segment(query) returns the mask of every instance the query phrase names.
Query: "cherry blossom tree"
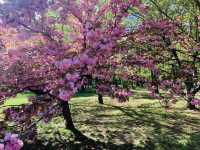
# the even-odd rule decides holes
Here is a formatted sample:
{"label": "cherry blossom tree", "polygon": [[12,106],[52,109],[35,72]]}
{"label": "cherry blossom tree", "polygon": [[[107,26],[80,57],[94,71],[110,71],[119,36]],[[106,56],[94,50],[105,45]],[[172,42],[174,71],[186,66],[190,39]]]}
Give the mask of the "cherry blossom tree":
{"label": "cherry blossom tree", "polygon": [[[160,20],[146,20],[140,25],[138,29],[130,38],[131,41],[136,43],[143,44],[138,53],[145,53],[145,57],[151,58],[152,63],[157,67],[157,72],[153,71],[157,74],[157,79],[156,84],[160,89],[168,92],[164,94],[156,94],[155,82],[152,86],[153,95],[164,100],[168,99],[173,103],[180,99],[181,99],[183,96],[188,103],[188,109],[198,109],[194,106],[198,106],[200,101],[194,96],[200,91],[199,70],[200,61],[199,60],[199,40],[195,40],[190,36],[182,32],[180,28],[180,21],[175,21],[173,22],[168,19]],[[197,25],[197,29],[199,30]]]}
{"label": "cherry blossom tree", "polygon": [[[68,102],[77,92],[82,87],[88,84],[90,80],[98,80],[97,89],[98,93],[102,95],[108,95],[113,97],[117,97],[121,102],[126,101],[131,94],[128,89],[124,89],[116,84],[112,80],[114,76],[122,76],[127,79],[126,75],[119,74],[117,71],[119,67],[123,67],[123,64],[119,62],[118,58],[127,52],[126,47],[120,47],[120,43],[126,39],[128,32],[123,24],[124,19],[129,15],[129,9],[135,8],[138,12],[145,12],[147,8],[138,0],[109,0],[104,2],[96,0],[83,0],[79,1],[69,0],[68,1],[62,0],[52,1],[54,0],[9,0],[0,6],[1,25],[5,28],[14,28],[16,32],[16,38],[21,42],[17,47],[7,50],[1,59],[2,63],[1,83],[0,92],[0,102],[3,103],[7,98],[15,96],[19,93],[26,91],[31,91],[37,95],[29,98],[29,103],[16,108],[9,108],[4,111],[5,115],[4,125],[8,122],[15,122],[16,126],[16,131],[20,136],[9,134],[9,138],[5,137],[3,141],[4,147],[14,142],[14,149],[18,149],[23,145],[18,138],[28,137],[33,139],[35,132],[34,128],[39,120],[49,121],[54,116],[62,113],[66,121],[66,127],[75,132],[75,127],[72,120]],[[40,118],[35,121],[35,116]],[[147,67],[147,64],[139,64]],[[26,43],[32,43],[27,45]]]}

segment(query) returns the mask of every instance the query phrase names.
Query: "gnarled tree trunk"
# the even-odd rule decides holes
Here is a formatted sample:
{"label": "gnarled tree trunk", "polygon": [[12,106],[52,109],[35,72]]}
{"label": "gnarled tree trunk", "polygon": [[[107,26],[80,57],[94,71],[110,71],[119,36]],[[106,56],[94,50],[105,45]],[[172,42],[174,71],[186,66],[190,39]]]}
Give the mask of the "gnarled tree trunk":
{"label": "gnarled tree trunk", "polygon": [[61,101],[61,104],[63,116],[66,122],[65,121],[66,127],[66,128],[70,130],[74,130],[75,128],[72,118],[70,110],[69,103],[66,101]]}

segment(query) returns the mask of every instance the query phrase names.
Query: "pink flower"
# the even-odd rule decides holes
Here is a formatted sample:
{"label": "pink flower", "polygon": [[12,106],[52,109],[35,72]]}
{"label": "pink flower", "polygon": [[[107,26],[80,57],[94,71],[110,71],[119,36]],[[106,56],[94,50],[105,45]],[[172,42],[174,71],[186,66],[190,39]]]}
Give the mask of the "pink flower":
{"label": "pink flower", "polygon": [[23,143],[19,138],[17,134],[15,134],[7,133],[5,136],[4,140],[6,144],[5,145],[5,150],[19,150],[23,147]]}
{"label": "pink flower", "polygon": [[192,100],[191,103],[191,104],[196,105],[200,105],[200,99],[196,99],[196,98]]}
{"label": "pink flower", "polygon": [[164,80],[161,82],[161,86],[159,86],[163,89],[171,87],[173,83],[173,81],[169,80]]}
{"label": "pink flower", "polygon": [[4,144],[0,144],[0,150],[4,150]]}
{"label": "pink flower", "polygon": [[147,6],[143,5],[145,4],[141,4],[139,5],[139,9],[142,13],[146,13],[147,11]]}
{"label": "pink flower", "polygon": [[59,98],[62,100],[67,101],[69,101],[72,94],[70,91],[62,90],[61,90],[59,94]]}
{"label": "pink flower", "polygon": [[138,0],[130,0],[130,1],[133,6],[137,6],[140,5],[140,1]]}
{"label": "pink flower", "polygon": [[63,71],[69,69],[71,67],[72,63],[73,63],[71,59],[64,59],[64,60],[56,62],[56,64],[55,64],[59,69]]}
{"label": "pink flower", "polygon": [[80,79],[80,75],[77,73],[73,73],[75,74],[68,74],[66,75],[66,79],[71,82],[75,82]]}
{"label": "pink flower", "polygon": [[96,63],[96,59],[94,58],[89,57],[87,54],[82,54],[80,57],[80,62],[83,64],[90,65],[94,65]]}

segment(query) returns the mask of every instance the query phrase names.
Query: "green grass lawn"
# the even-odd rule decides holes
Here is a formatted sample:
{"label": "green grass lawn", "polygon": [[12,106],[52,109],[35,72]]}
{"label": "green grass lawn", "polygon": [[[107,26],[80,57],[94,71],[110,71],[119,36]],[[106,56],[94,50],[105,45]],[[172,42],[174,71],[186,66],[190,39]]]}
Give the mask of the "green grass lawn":
{"label": "green grass lawn", "polygon": [[[129,102],[124,103],[120,103],[107,97],[104,98],[105,104],[101,105],[98,104],[96,95],[86,93],[79,94],[70,101],[70,106],[76,128],[93,141],[76,141],[73,135],[70,131],[65,129],[64,121],[62,117],[55,117],[49,124],[41,123],[38,126],[38,141],[33,144],[24,146],[24,149],[31,149],[35,150],[40,149],[57,149],[62,150],[66,149],[79,150],[101,149],[110,150],[131,150],[135,149],[142,150],[200,150],[200,112],[190,111],[185,109],[185,102],[178,102],[172,109],[166,111],[166,110],[162,108],[157,100],[149,99],[145,91],[135,91],[135,96],[130,99]],[[26,99],[26,95],[20,95],[13,102],[19,100],[22,104]],[[10,99],[6,104],[8,105],[12,104]]]}
{"label": "green grass lawn", "polygon": [[3,117],[2,112],[3,110],[9,107],[16,107],[22,104],[28,103],[28,98],[26,97],[33,95],[32,93],[26,93],[22,94],[18,94],[16,97],[12,98],[11,98],[7,100],[6,101],[3,105],[0,105],[0,121],[1,121]]}
{"label": "green grass lawn", "polygon": [[34,94],[28,93],[25,94],[18,94],[16,97],[8,99],[4,104],[4,106],[5,106],[20,105],[28,102],[27,98],[28,96],[32,96]]}

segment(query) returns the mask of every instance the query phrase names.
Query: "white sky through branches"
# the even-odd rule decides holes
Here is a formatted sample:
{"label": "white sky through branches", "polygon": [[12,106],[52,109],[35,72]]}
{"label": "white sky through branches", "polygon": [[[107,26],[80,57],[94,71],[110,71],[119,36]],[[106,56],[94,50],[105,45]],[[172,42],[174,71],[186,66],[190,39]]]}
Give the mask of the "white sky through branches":
{"label": "white sky through branches", "polygon": [[6,0],[0,0],[0,4],[3,4],[5,1]]}

